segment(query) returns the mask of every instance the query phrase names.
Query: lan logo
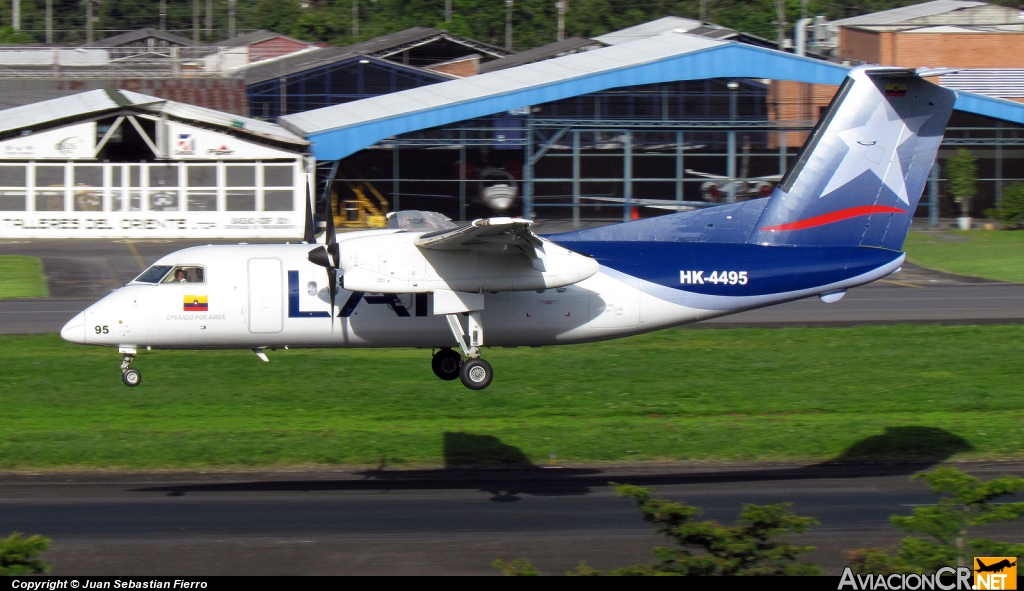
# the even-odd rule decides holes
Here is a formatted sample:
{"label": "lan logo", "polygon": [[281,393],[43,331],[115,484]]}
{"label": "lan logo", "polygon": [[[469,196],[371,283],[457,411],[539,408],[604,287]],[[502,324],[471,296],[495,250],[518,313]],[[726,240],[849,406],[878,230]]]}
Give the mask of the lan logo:
{"label": "lan logo", "polygon": [[200,296],[196,295],[184,295],[184,301],[183,310],[189,312],[204,312],[208,311],[208,296],[204,295]]}
{"label": "lan logo", "polygon": [[974,590],[1017,590],[1017,557],[974,557]]}

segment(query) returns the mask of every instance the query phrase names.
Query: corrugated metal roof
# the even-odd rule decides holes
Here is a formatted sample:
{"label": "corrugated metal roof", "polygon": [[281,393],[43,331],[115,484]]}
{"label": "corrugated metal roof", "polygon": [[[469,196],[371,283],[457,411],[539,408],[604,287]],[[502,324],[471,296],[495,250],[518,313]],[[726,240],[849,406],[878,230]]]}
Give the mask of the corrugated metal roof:
{"label": "corrugated metal roof", "polygon": [[[8,109],[0,111],[0,133],[21,129],[28,129],[56,121],[93,115],[107,111],[117,110],[125,106],[146,104],[140,97],[123,97],[116,91],[94,90],[86,92]],[[153,97],[148,97],[153,103],[165,100]]]}
{"label": "corrugated metal roof", "polygon": [[461,79],[282,117],[290,126],[308,133],[315,133],[361,123],[374,118],[427,110],[441,106],[555,82],[560,82],[632,64],[653,61],[685,51],[692,51],[717,46],[719,42],[689,36],[673,35],[571,55],[491,73]]}
{"label": "corrugated metal roof", "polygon": [[438,29],[425,27],[414,27],[343,47],[351,53],[370,54],[385,51],[438,36],[444,32]]}
{"label": "corrugated metal roof", "polygon": [[302,44],[307,45],[311,44],[294,39],[282,34],[264,30],[258,30],[231,38],[215,42],[212,45],[223,47],[242,47],[266,41],[277,38],[282,38]]}
{"label": "corrugated metal roof", "polygon": [[321,160],[339,159],[393,135],[613,88],[669,81],[724,77],[747,78],[772,78],[838,85],[848,69],[834,64],[734,42],[723,42],[686,34],[664,34],[642,40],[546,60],[512,68],[282,117],[279,122],[314,141],[314,154]]}
{"label": "corrugated metal roof", "polygon": [[90,46],[101,47],[114,47],[128,44],[150,38],[158,39],[166,42],[172,45],[185,46],[193,46],[193,40],[164,31],[150,28],[142,28],[140,29],[105,38],[95,42]]}
{"label": "corrugated metal roof", "polygon": [[301,137],[278,125],[264,121],[236,115],[225,112],[173,101],[165,100],[158,102],[146,101],[155,98],[129,91],[120,90],[119,93],[143,110],[162,114],[181,119],[194,121],[225,128],[230,128],[239,132],[251,134],[277,141],[305,145],[309,143]]}
{"label": "corrugated metal roof", "polygon": [[972,92],[988,96],[1007,98],[1024,98],[1024,69],[968,69],[945,75],[940,78],[940,83],[944,86],[957,90]]}
{"label": "corrugated metal roof", "polygon": [[895,25],[909,20],[937,15],[962,9],[985,5],[985,2],[969,0],[932,0],[934,1],[843,19],[833,21],[830,25],[843,26]]}
{"label": "corrugated metal roof", "polygon": [[106,112],[112,112],[126,109],[163,115],[225,128],[277,141],[299,145],[309,145],[307,141],[281,126],[266,122],[124,90],[100,89],[0,111],[0,133],[33,128],[60,121],[91,118]]}
{"label": "corrugated metal roof", "polygon": [[588,49],[600,47],[599,43],[589,39],[577,37],[573,37],[564,40],[516,53],[507,57],[481,64],[479,73],[484,73],[501,70],[555,57],[577,52]]}
{"label": "corrugated metal roof", "polygon": [[672,16],[667,16],[662,18],[595,37],[594,39],[607,45],[616,45],[635,41],[669,32],[688,32],[704,25],[701,21]]}
{"label": "corrugated metal roof", "polygon": [[274,79],[357,58],[367,59],[384,67],[392,69],[413,71],[435,77],[440,81],[455,78],[448,75],[411,66],[404,65],[355,52],[349,51],[350,47],[329,47],[320,50],[298,53],[269,60],[258,62],[242,70],[246,85],[250,85],[265,81]]}

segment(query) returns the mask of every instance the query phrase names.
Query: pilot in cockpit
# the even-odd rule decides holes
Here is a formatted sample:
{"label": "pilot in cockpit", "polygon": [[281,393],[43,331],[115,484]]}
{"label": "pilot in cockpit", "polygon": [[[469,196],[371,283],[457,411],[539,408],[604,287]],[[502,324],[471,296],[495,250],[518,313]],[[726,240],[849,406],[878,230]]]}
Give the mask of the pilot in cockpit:
{"label": "pilot in cockpit", "polygon": [[180,268],[175,271],[175,277],[174,282],[181,282],[185,283],[189,282],[186,270]]}

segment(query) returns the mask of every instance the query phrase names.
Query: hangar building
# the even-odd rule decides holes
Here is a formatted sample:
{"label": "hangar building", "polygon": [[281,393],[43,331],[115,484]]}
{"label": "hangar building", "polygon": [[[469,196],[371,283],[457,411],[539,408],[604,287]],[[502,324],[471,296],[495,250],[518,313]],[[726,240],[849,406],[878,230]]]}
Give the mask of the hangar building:
{"label": "hangar building", "polygon": [[[718,165],[718,173],[728,178],[744,177],[745,144],[751,144],[749,175],[781,174],[798,146],[786,146],[784,139],[790,130],[806,130],[817,120],[772,119],[761,109],[769,80],[836,86],[845,78],[848,66],[799,56],[738,41],[672,30],[598,49],[283,117],[278,122],[313,142],[312,150],[327,178],[325,194],[346,193],[369,183],[386,193],[394,207],[433,209],[460,220],[488,214],[471,191],[482,184],[468,174],[475,157],[493,166],[499,158],[507,161],[504,167],[522,187],[522,200],[509,213],[550,219],[592,217],[630,219],[636,199],[652,197],[669,206],[706,206],[698,191],[705,179],[688,171]],[[958,95],[957,110],[1000,123],[1003,142],[1024,140],[1024,108],[1015,103],[965,92]],[[437,178],[449,183],[445,188],[429,190],[426,183]],[[784,138],[773,151],[765,143],[770,136]],[[405,147],[417,147],[406,157]],[[518,163],[521,175],[511,172]]]}
{"label": "hangar building", "polygon": [[3,111],[0,121],[0,235],[5,237],[48,238],[186,237],[221,238],[260,236],[287,239],[301,236],[311,173],[316,164],[307,155],[309,142],[275,124],[122,90],[105,89],[86,92]]}

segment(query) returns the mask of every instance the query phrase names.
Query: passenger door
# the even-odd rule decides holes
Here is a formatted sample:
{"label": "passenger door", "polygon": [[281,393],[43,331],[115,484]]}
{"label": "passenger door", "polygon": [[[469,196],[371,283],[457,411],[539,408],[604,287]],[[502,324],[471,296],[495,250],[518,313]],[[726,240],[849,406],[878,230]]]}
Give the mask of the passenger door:
{"label": "passenger door", "polygon": [[284,301],[284,289],[282,264],[279,258],[255,258],[248,261],[249,331],[253,333],[278,333],[283,329]]}

